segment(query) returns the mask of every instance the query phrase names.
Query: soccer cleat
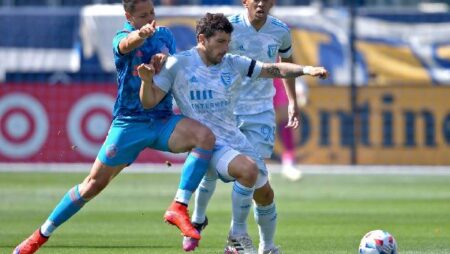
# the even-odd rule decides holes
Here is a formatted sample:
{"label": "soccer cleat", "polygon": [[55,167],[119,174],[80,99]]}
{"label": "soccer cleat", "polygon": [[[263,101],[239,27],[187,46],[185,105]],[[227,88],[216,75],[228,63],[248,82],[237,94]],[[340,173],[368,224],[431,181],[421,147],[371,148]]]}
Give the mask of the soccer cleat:
{"label": "soccer cleat", "polygon": [[[189,237],[185,236],[183,238],[183,250],[187,252],[195,250],[199,245],[199,240]],[[205,229],[208,224],[208,219],[206,216],[204,222],[199,224],[197,223],[193,223],[194,229],[195,227],[200,234],[201,232],[201,231]]]}
{"label": "soccer cleat", "polygon": [[13,254],[32,254],[36,252],[48,239],[48,237],[44,237],[40,232],[40,229],[37,229],[33,234],[26,239],[14,249]]}
{"label": "soccer cleat", "polygon": [[259,254],[282,254],[281,249],[280,251],[279,247],[273,247],[273,248],[268,250],[264,250],[260,249],[259,252]]}
{"label": "soccer cleat", "polygon": [[191,223],[189,217],[189,213],[186,205],[181,204],[174,201],[165,213],[164,216],[164,220],[169,223],[178,227],[182,233],[184,235],[198,240],[202,239],[199,233],[194,227]]}
{"label": "soccer cleat", "polygon": [[253,243],[249,235],[245,234],[246,235],[238,236],[233,236],[229,235],[227,241],[227,243],[224,250],[224,254],[257,254],[257,251],[253,245]]}
{"label": "soccer cleat", "polygon": [[297,181],[301,179],[302,177],[302,172],[291,164],[283,164],[281,174],[286,178],[292,181]]}

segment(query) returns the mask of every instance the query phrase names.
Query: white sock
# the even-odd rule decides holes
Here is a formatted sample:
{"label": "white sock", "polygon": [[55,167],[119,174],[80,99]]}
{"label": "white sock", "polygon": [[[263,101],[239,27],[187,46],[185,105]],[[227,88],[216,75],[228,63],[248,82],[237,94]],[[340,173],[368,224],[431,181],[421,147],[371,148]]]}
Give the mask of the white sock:
{"label": "white sock", "polygon": [[209,202],[215,190],[217,181],[215,180],[217,179],[212,179],[205,176],[202,180],[196,192],[195,201],[195,206],[194,211],[192,215],[192,222],[197,223],[199,224],[204,222],[205,220],[206,214],[206,210]]}
{"label": "white sock", "polygon": [[191,197],[192,196],[192,192],[187,190],[178,189],[175,197],[175,201],[188,205]]}
{"label": "white sock", "polygon": [[50,220],[46,220],[44,224],[41,226],[40,230],[42,234],[43,235],[47,237],[51,236],[51,235],[56,228],[56,226]]}
{"label": "white sock", "polygon": [[265,206],[255,205],[254,210],[254,215],[256,223],[258,224],[260,240],[259,249],[262,250],[268,250],[274,247],[274,237],[276,228],[277,220],[277,215],[275,203],[273,202],[272,204]]}
{"label": "white sock", "polygon": [[243,185],[236,181],[235,181],[233,185],[232,196],[232,216],[231,229],[230,231],[231,235],[235,236],[247,234],[247,220],[250,209],[252,202],[254,187],[250,188]]}

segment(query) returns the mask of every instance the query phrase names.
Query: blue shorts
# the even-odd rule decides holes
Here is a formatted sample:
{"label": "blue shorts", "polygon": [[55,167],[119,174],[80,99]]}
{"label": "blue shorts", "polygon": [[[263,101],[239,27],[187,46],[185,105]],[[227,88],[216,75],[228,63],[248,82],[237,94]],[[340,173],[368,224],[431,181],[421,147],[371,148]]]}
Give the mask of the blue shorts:
{"label": "blue shorts", "polygon": [[169,139],[175,128],[178,122],[184,118],[184,116],[178,115],[174,115],[164,118],[155,118],[148,121],[136,121],[125,119],[114,119],[111,125],[107,136],[97,156],[100,161],[106,165],[111,166],[115,166],[123,164],[129,165],[135,161],[141,151],[147,148],[151,148],[162,151],[169,151],[168,143]]}
{"label": "blue shorts", "polygon": [[274,145],[275,139],[276,126],[275,119],[275,114],[273,110],[269,110],[257,114],[249,115],[238,115],[236,116],[238,127],[252,145],[256,151],[261,157],[266,158],[270,158],[273,152]]}

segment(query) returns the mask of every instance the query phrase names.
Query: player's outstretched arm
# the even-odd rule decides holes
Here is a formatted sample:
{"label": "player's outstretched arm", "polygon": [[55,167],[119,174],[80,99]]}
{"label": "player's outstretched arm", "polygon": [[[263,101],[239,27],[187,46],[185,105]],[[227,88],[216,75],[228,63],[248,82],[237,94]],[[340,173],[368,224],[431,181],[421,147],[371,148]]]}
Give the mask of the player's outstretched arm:
{"label": "player's outstretched arm", "polygon": [[144,25],[138,30],[136,30],[130,33],[129,34],[126,38],[122,39],[119,44],[119,49],[121,54],[126,54],[141,46],[147,38],[151,37],[155,32],[156,30],[156,24],[154,19],[152,23]]}
{"label": "player's outstretched arm", "polygon": [[328,72],[324,67],[305,66],[297,65],[297,64],[281,62],[282,63],[264,63],[261,72],[259,76],[265,78],[295,78],[303,75],[307,75],[324,79],[327,78]]}
{"label": "player's outstretched arm", "polygon": [[158,104],[164,97],[167,94],[153,84],[153,77],[155,73],[155,70],[152,64],[142,64],[137,67],[138,74],[142,81],[141,80],[140,94],[139,94],[141,102],[144,108],[149,109],[147,108],[152,108]]}

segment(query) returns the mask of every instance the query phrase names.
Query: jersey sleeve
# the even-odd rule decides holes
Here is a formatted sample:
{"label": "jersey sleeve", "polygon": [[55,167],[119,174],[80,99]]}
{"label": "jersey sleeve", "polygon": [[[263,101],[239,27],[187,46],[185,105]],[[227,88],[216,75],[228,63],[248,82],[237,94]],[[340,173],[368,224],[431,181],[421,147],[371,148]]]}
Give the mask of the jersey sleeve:
{"label": "jersey sleeve", "polygon": [[230,55],[231,61],[232,66],[235,66],[243,78],[246,78],[255,79],[260,75],[262,68],[263,63],[247,57],[246,56],[234,55]]}
{"label": "jersey sleeve", "polygon": [[119,45],[122,39],[126,38],[129,34],[130,32],[126,30],[124,30],[116,33],[115,37],[113,39],[113,50],[114,56],[119,57],[124,55],[120,53],[119,49]]}
{"label": "jersey sleeve", "polygon": [[161,37],[164,43],[168,50],[168,52],[171,56],[172,55],[176,53],[176,45],[175,38],[172,32],[166,27],[158,27],[157,29],[161,34],[162,35]]}
{"label": "jersey sleeve", "polygon": [[285,58],[287,58],[291,56],[292,54],[292,42],[290,30],[289,30],[283,35],[281,45],[279,49],[279,53],[280,57]]}
{"label": "jersey sleeve", "polygon": [[154,76],[154,85],[158,87],[162,90],[167,93],[170,91],[175,80],[175,77],[177,72],[178,64],[178,60],[177,58],[173,56],[169,56],[161,70],[158,74]]}

